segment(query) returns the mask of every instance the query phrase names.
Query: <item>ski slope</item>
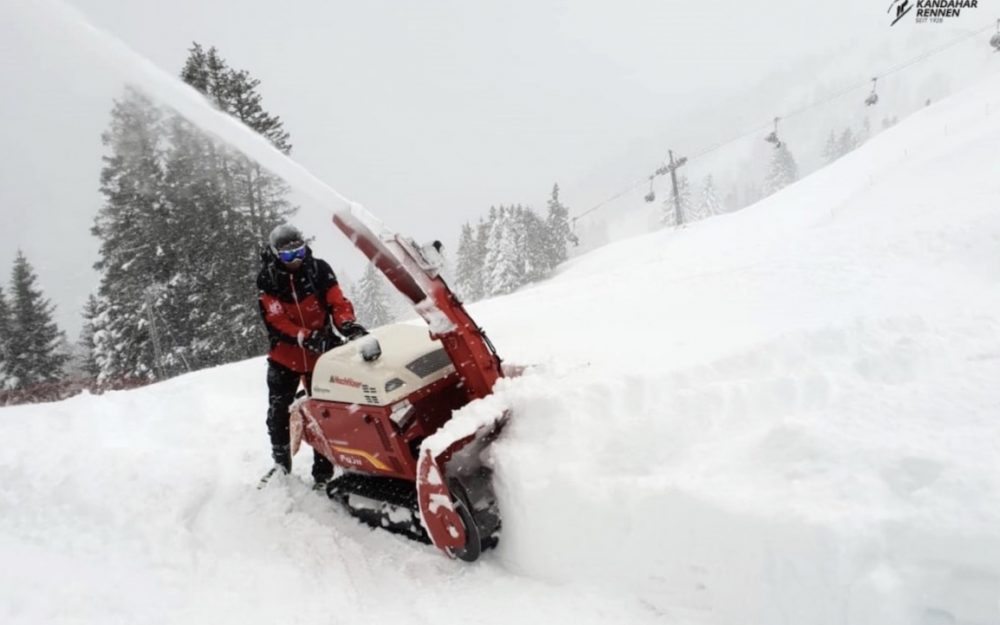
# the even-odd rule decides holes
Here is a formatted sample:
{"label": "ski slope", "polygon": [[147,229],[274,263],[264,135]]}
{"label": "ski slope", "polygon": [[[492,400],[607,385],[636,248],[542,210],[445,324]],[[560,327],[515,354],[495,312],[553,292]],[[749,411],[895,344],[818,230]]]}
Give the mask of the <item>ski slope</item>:
{"label": "ski slope", "polygon": [[[530,366],[523,377],[503,381],[495,396],[464,409],[462,419],[510,406],[515,416],[492,453],[505,525],[500,547],[473,565],[449,561],[430,548],[363,527],[295,479],[258,493],[253,484],[266,466],[264,362],[260,359],[195,373],[143,389],[0,411],[0,623],[213,623],[623,623],[851,625],[1000,623],[1000,275],[1000,74],[909,118],[823,170],[742,212],[608,246],[569,262],[551,281],[472,307],[507,361]],[[299,454],[295,473],[307,476],[309,457]]]}

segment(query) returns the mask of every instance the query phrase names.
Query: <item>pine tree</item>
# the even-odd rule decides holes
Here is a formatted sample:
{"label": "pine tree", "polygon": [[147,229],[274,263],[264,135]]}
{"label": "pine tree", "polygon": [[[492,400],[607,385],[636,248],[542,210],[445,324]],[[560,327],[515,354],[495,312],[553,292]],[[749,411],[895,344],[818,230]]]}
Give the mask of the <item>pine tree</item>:
{"label": "pine tree", "polygon": [[516,233],[522,266],[520,272],[525,282],[537,281],[545,277],[553,267],[552,258],[550,251],[551,245],[547,230],[546,225],[531,208],[518,205],[514,210]]}
{"label": "pine tree", "polygon": [[841,134],[837,142],[837,149],[839,156],[843,156],[854,150],[858,146],[858,142],[852,130],[848,126]]}
{"label": "pine tree", "polygon": [[9,390],[12,386],[12,380],[9,371],[11,359],[11,338],[13,323],[11,310],[6,297],[1,287],[0,289],[0,391]]}
{"label": "pine tree", "polygon": [[822,156],[827,164],[831,163],[843,155],[840,152],[839,144],[833,131],[831,130],[823,149]]}
{"label": "pine tree", "polygon": [[475,231],[475,262],[478,267],[478,288],[476,292],[479,297],[475,299],[480,299],[486,296],[485,283],[486,270],[485,267],[489,238],[493,225],[497,218],[497,212],[495,207],[491,207],[486,220],[480,219],[477,224]]}
{"label": "pine tree", "polygon": [[[229,239],[229,230],[236,226],[219,173],[219,148],[181,117],[172,117],[166,124],[166,136],[170,146],[165,159],[163,181],[171,218],[162,231],[157,253],[160,263],[171,267],[170,276],[149,285],[144,301],[136,304],[143,308],[151,330],[157,330],[159,376],[172,376],[185,370],[219,363],[227,348],[219,345],[223,340],[217,311],[225,309],[231,287],[229,274],[245,275],[245,268],[228,262],[232,244]],[[230,345],[239,345],[239,337],[229,335]]]}
{"label": "pine tree", "polygon": [[90,294],[82,312],[84,321],[79,340],[79,345],[83,355],[82,362],[82,368],[85,375],[91,380],[96,381],[100,374],[100,368],[96,355],[96,334],[100,328],[100,320],[101,310],[99,301],[95,295]]}
{"label": "pine tree", "polygon": [[384,284],[385,279],[372,263],[369,263],[355,288],[355,299],[353,300],[359,320],[368,327],[378,327],[392,322],[394,317]]}
{"label": "pine tree", "polygon": [[[197,327],[200,336],[181,338],[179,344],[192,346],[187,359],[197,367],[249,357],[261,352],[265,347],[254,302],[256,295],[255,279],[260,245],[272,228],[285,221],[294,211],[287,199],[288,189],[284,182],[263,170],[256,162],[225,146],[218,145],[180,119],[172,125],[172,151],[168,160],[168,176],[178,214],[189,216],[178,221],[189,226],[178,238],[194,249],[181,257],[188,260],[182,272],[185,277],[183,298],[170,298],[176,304],[170,314],[181,334],[185,328]],[[280,118],[263,110],[258,80],[251,78],[247,71],[229,68],[214,47],[206,52],[200,45],[194,44],[180,76],[205,94],[217,106],[269,140],[277,148],[287,154],[292,148]]]}
{"label": "pine tree", "polygon": [[[112,110],[110,127],[103,137],[108,150],[100,188],[106,199],[92,230],[101,241],[100,317],[93,336],[94,361],[100,366],[102,381],[163,378],[195,368],[223,363],[262,353],[266,345],[257,313],[255,277],[259,267],[259,250],[269,231],[293,212],[286,185],[240,153],[210,138],[178,115],[166,115],[131,88]],[[235,116],[286,153],[292,148],[280,119],[263,110],[258,81],[244,71],[230,68],[214,48],[207,50],[195,43],[181,73],[183,79],[206,95],[220,110]]]}
{"label": "pine tree", "polygon": [[577,245],[578,241],[572,230],[569,217],[569,209],[561,203],[559,196],[559,186],[555,183],[548,204],[548,210],[545,223],[546,229],[549,267],[554,268],[567,260],[569,244]]}
{"label": "pine tree", "polygon": [[476,301],[482,297],[482,260],[479,254],[478,244],[471,226],[467,221],[462,227],[458,245],[456,275],[456,289],[460,297],[467,301]]}
{"label": "pine tree", "polygon": [[23,390],[40,384],[58,381],[62,376],[62,369],[68,357],[59,350],[66,338],[53,320],[54,307],[36,285],[37,278],[33,269],[23,254],[19,251],[15,259],[11,279],[11,324],[9,340],[9,360],[7,368],[16,389]]}
{"label": "pine tree", "polygon": [[859,132],[857,144],[860,145],[868,141],[872,136],[872,128],[871,123],[868,117],[865,117],[863,121],[861,130]]}
{"label": "pine tree", "polygon": [[703,180],[699,202],[695,211],[693,211],[692,220],[704,219],[722,213],[721,205],[715,187],[713,178],[710,173]]}
{"label": "pine tree", "polygon": [[487,285],[489,270],[486,263],[489,250],[491,233],[492,233],[495,225],[499,218],[499,212],[495,206],[491,206],[488,212],[486,219],[480,219],[476,228],[475,248],[476,254],[475,258],[478,265],[478,280],[479,286],[477,292],[479,300],[490,296]]}
{"label": "pine tree", "polygon": [[765,192],[769,195],[774,193],[794,182],[798,179],[798,170],[797,165],[788,147],[788,143],[783,143],[773,149],[770,167],[765,182]]}
{"label": "pine tree", "polygon": [[147,302],[147,287],[152,282],[164,283],[173,275],[172,267],[162,261],[158,252],[164,249],[158,244],[171,223],[164,197],[162,158],[162,114],[145,96],[129,87],[112,108],[110,128],[101,136],[111,155],[104,157],[100,190],[105,198],[91,232],[100,239],[100,259],[94,266],[102,274],[98,295],[105,305],[101,334],[95,338],[95,360],[100,363],[102,380],[107,381],[131,378],[151,379],[155,368],[154,351],[144,308]]}
{"label": "pine tree", "polygon": [[511,293],[524,283],[523,271],[525,267],[520,257],[521,247],[518,224],[513,208],[500,207],[493,220],[488,239],[484,267],[484,294],[489,297]]}

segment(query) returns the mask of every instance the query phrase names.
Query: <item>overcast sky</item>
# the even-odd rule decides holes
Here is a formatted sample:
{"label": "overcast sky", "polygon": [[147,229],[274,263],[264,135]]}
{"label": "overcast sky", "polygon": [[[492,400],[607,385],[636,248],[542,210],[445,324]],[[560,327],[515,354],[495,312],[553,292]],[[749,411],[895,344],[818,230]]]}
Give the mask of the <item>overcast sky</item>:
{"label": "overcast sky", "polygon": [[[176,75],[192,41],[216,46],[229,63],[259,77],[266,109],[282,116],[294,144],[293,157],[344,194],[361,202],[391,226],[418,239],[456,237],[460,221],[476,219],[492,204],[521,202],[541,207],[553,182],[559,182],[573,208],[591,205],[649,166],[649,144],[661,151],[660,137],[711,135],[712,123],[690,121],[707,105],[731,101],[735,114],[718,124],[739,124],[739,96],[780,71],[830,64],[848,47],[876,47],[893,38],[912,37],[914,26],[888,27],[885,0],[859,0],[819,3],[796,0],[545,0],[299,1],[280,3],[269,0],[72,0],[71,5],[161,67]],[[97,190],[103,150],[99,140],[113,99],[121,92],[123,77],[61,32],[17,7],[33,0],[0,0],[0,282],[5,283],[16,248],[21,247],[38,269],[43,287],[58,307],[58,320],[75,338],[81,304],[96,285],[96,242],[88,231],[101,200]],[[327,229],[326,214],[305,205],[303,221],[309,229]],[[333,246],[317,251],[338,266],[338,255],[351,253]],[[968,22],[975,26],[994,17],[983,11]]]}

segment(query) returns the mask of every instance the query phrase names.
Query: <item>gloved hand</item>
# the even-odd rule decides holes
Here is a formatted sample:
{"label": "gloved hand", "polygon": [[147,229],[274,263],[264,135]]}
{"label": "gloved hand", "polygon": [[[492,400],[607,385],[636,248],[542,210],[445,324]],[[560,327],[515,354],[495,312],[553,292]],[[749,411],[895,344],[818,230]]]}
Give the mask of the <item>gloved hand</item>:
{"label": "gloved hand", "polygon": [[323,354],[327,349],[328,343],[326,333],[320,330],[314,330],[304,337],[302,338],[301,343],[302,346],[311,351],[318,354]]}
{"label": "gloved hand", "polygon": [[347,321],[342,324],[339,329],[340,333],[350,340],[355,340],[368,334],[367,330],[355,321]]}

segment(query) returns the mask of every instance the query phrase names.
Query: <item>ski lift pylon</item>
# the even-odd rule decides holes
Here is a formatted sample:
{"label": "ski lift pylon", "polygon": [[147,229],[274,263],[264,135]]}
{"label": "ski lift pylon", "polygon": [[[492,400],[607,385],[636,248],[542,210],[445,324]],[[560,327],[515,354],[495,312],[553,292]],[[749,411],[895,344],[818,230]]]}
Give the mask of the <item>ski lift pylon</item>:
{"label": "ski lift pylon", "polygon": [[872,77],[872,88],[871,92],[865,101],[866,106],[873,106],[878,103],[879,98],[876,91],[877,81],[877,77]]}

